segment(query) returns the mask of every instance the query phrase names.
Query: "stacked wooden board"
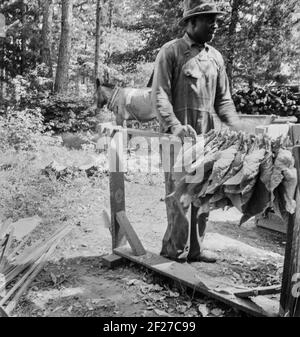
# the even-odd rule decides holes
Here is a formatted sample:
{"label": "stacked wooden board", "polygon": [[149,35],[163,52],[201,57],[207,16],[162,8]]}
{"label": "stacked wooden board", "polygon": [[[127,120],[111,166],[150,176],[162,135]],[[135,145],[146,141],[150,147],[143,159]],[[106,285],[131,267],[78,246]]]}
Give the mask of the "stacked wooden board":
{"label": "stacked wooden board", "polygon": [[42,270],[61,241],[72,230],[69,226],[62,228],[48,238],[37,242],[31,246],[27,245],[30,234],[28,234],[19,241],[17,241],[14,232],[14,227],[10,224],[0,225],[0,273],[1,277],[0,284],[0,304],[1,312],[3,316],[10,314],[15,308],[20,298],[27,290],[32,282]]}

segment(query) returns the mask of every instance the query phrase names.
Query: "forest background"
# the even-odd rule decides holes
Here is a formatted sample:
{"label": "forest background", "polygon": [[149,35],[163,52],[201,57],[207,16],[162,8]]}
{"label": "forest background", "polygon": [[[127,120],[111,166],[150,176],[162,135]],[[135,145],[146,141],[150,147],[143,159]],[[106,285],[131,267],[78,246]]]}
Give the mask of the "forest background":
{"label": "forest background", "polygon": [[[94,98],[95,86],[95,78],[99,77],[101,81],[115,85],[141,87],[146,86],[153,70],[153,63],[160,47],[166,42],[183,34],[178,22],[182,15],[182,0],[0,0],[0,11],[6,19],[5,38],[0,38],[0,113],[12,108],[17,109],[41,109],[45,118],[59,131],[74,131],[92,127],[97,123],[90,107]],[[300,8],[297,0],[231,0],[218,2],[219,7],[228,13],[220,19],[218,35],[212,44],[224,55],[233,92],[246,87],[299,83],[300,75]]]}

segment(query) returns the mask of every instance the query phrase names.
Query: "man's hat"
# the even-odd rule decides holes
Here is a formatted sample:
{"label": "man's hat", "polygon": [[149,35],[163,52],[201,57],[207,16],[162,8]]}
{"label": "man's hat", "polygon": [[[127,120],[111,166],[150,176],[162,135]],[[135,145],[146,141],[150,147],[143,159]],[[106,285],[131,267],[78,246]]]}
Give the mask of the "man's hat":
{"label": "man's hat", "polygon": [[185,22],[189,18],[201,15],[208,14],[213,14],[220,15],[225,14],[227,13],[217,10],[217,7],[213,0],[184,0],[184,11],[183,18],[178,22],[181,24]]}

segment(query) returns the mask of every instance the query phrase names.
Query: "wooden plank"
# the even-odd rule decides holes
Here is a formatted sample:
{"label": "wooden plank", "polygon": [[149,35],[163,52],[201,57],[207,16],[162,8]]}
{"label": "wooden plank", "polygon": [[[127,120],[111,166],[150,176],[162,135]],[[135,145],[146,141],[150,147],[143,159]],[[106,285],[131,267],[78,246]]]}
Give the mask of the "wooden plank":
{"label": "wooden plank", "polygon": [[0,292],[4,291],[7,285],[10,283],[19,275],[29,267],[30,267],[30,263],[26,263],[28,264],[21,265],[14,268],[8,272],[5,276],[5,284],[0,285]]}
{"label": "wooden plank", "polygon": [[152,138],[158,138],[165,135],[168,137],[172,137],[171,136],[170,134],[164,134],[146,130],[135,129],[129,128],[123,128],[119,126],[114,125],[110,123],[104,123],[100,125],[100,129],[102,133],[106,133],[111,134],[116,131],[126,132],[130,135],[137,136],[142,136]]}
{"label": "wooden plank", "polygon": [[124,173],[121,166],[122,157],[119,148],[121,148],[121,153],[123,149],[123,142],[122,133],[118,131],[117,135],[111,134],[114,139],[111,143],[110,150],[109,162],[110,166],[110,176],[109,180],[110,186],[110,195],[111,217],[112,248],[114,249],[126,244],[124,232],[121,230],[116,218],[116,214],[121,211],[125,211],[125,182]]}
{"label": "wooden plank", "polygon": [[258,135],[261,134],[267,134],[270,138],[275,139],[276,139],[281,136],[286,137],[289,135],[290,129],[291,124],[270,124],[272,125],[260,126],[256,127],[255,133]]}
{"label": "wooden plank", "polygon": [[176,281],[204,295],[220,301],[236,309],[247,313],[254,316],[263,317],[277,317],[279,310],[279,303],[270,299],[259,297],[259,304],[255,303],[249,299],[244,299],[236,297],[233,292],[222,291],[220,288],[217,280],[208,275],[200,274],[190,265],[186,264],[182,264],[172,261],[160,256],[149,252],[145,255],[141,257],[134,256],[131,251],[125,248],[119,248],[114,251],[116,254],[145,267],[164,276]]}
{"label": "wooden plank", "polygon": [[267,217],[265,217],[262,215],[256,217],[256,224],[258,227],[267,229],[278,232],[284,234],[288,233],[287,232],[287,224],[280,218],[276,215],[272,213],[269,213]]}
{"label": "wooden plank", "polygon": [[0,306],[0,318],[9,317],[9,316],[6,312],[4,308]]}
{"label": "wooden plank", "polygon": [[295,146],[300,144],[300,124],[297,124],[293,125],[290,129],[290,130],[289,134],[293,145]]}
{"label": "wooden plank", "polygon": [[265,295],[281,294],[281,285],[277,285],[279,286],[261,287],[258,288],[235,292],[234,295],[240,298],[244,298],[255,297]]}
{"label": "wooden plank", "polygon": [[110,269],[116,268],[123,264],[124,259],[121,257],[117,255],[113,254],[110,255],[106,256],[102,258],[102,261],[105,266]]}
{"label": "wooden plank", "polygon": [[[280,315],[286,317],[286,316],[293,317],[300,317],[300,305],[299,296],[297,296],[295,287],[297,287],[298,277],[300,273],[300,191],[299,187],[300,179],[300,146],[296,146],[293,150],[298,177],[298,187],[296,193],[296,199],[297,205],[295,214],[290,216],[288,225],[287,238],[284,267],[282,285],[282,291],[280,303]],[[296,131],[300,130],[298,127]]]}
{"label": "wooden plank", "polygon": [[[150,130],[144,130],[128,128],[123,128],[119,126],[116,126],[110,123],[104,123],[100,125],[100,127],[101,133],[106,134],[112,135],[115,132],[121,132],[126,133],[129,135],[137,137],[154,138],[162,138],[169,141],[174,142],[182,143],[180,139],[172,134],[155,132]],[[187,139],[193,140],[192,139],[192,138],[187,137]]]}
{"label": "wooden plank", "polygon": [[118,223],[122,228],[129,243],[133,251],[134,255],[139,256],[145,255],[147,253],[146,252],[142,244],[133,228],[130,223],[125,212],[123,211],[117,213],[117,219]]}
{"label": "wooden plank", "polygon": [[11,313],[14,309],[17,303],[20,298],[27,290],[30,285],[36,277],[41,271],[44,267],[46,263],[48,263],[50,258],[54,252],[57,247],[65,236],[71,232],[72,228],[67,226],[63,232],[58,238],[47,251],[47,252],[38,259],[18,281],[8,292],[0,302],[0,306],[3,306],[13,296],[12,300],[8,304],[6,308],[6,313]]}
{"label": "wooden plank", "polygon": [[11,244],[12,242],[15,229],[13,226],[10,231],[7,235],[6,242],[5,240],[4,245],[0,258],[0,272],[3,272],[4,270],[4,268],[7,262],[7,258],[11,249]]}

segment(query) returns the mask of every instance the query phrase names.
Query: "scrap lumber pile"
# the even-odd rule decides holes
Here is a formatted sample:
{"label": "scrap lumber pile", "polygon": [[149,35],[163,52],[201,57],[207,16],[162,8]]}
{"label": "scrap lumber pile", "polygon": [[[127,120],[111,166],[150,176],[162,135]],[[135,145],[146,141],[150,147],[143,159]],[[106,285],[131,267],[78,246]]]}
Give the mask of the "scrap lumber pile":
{"label": "scrap lumber pile", "polygon": [[269,89],[255,88],[248,91],[238,91],[233,95],[233,99],[237,109],[237,111],[243,114],[258,115],[275,115],[287,117],[288,116],[294,116],[299,117],[300,113],[300,96],[286,89],[273,88]]}
{"label": "scrap lumber pile", "polygon": [[177,203],[183,210],[192,204],[199,208],[198,215],[207,213],[213,209],[235,207],[243,214],[241,224],[271,207],[283,218],[295,213],[296,205],[294,198],[297,185],[297,173],[293,156],[288,147],[290,141],[281,137],[273,141],[266,135],[257,136],[225,130],[220,132],[212,131],[205,136],[203,140],[199,142],[180,155],[175,166],[175,170],[182,168],[183,161],[186,174],[180,181],[175,192],[168,196],[169,200]]}
{"label": "scrap lumber pile", "polygon": [[2,225],[0,224],[0,308],[8,314],[12,312],[16,306],[20,298],[26,291],[37,276],[41,271],[61,241],[71,230],[70,225],[59,230],[47,239],[38,242],[29,247],[27,244],[30,234],[27,234],[21,241],[15,244],[14,227],[10,225]]}

